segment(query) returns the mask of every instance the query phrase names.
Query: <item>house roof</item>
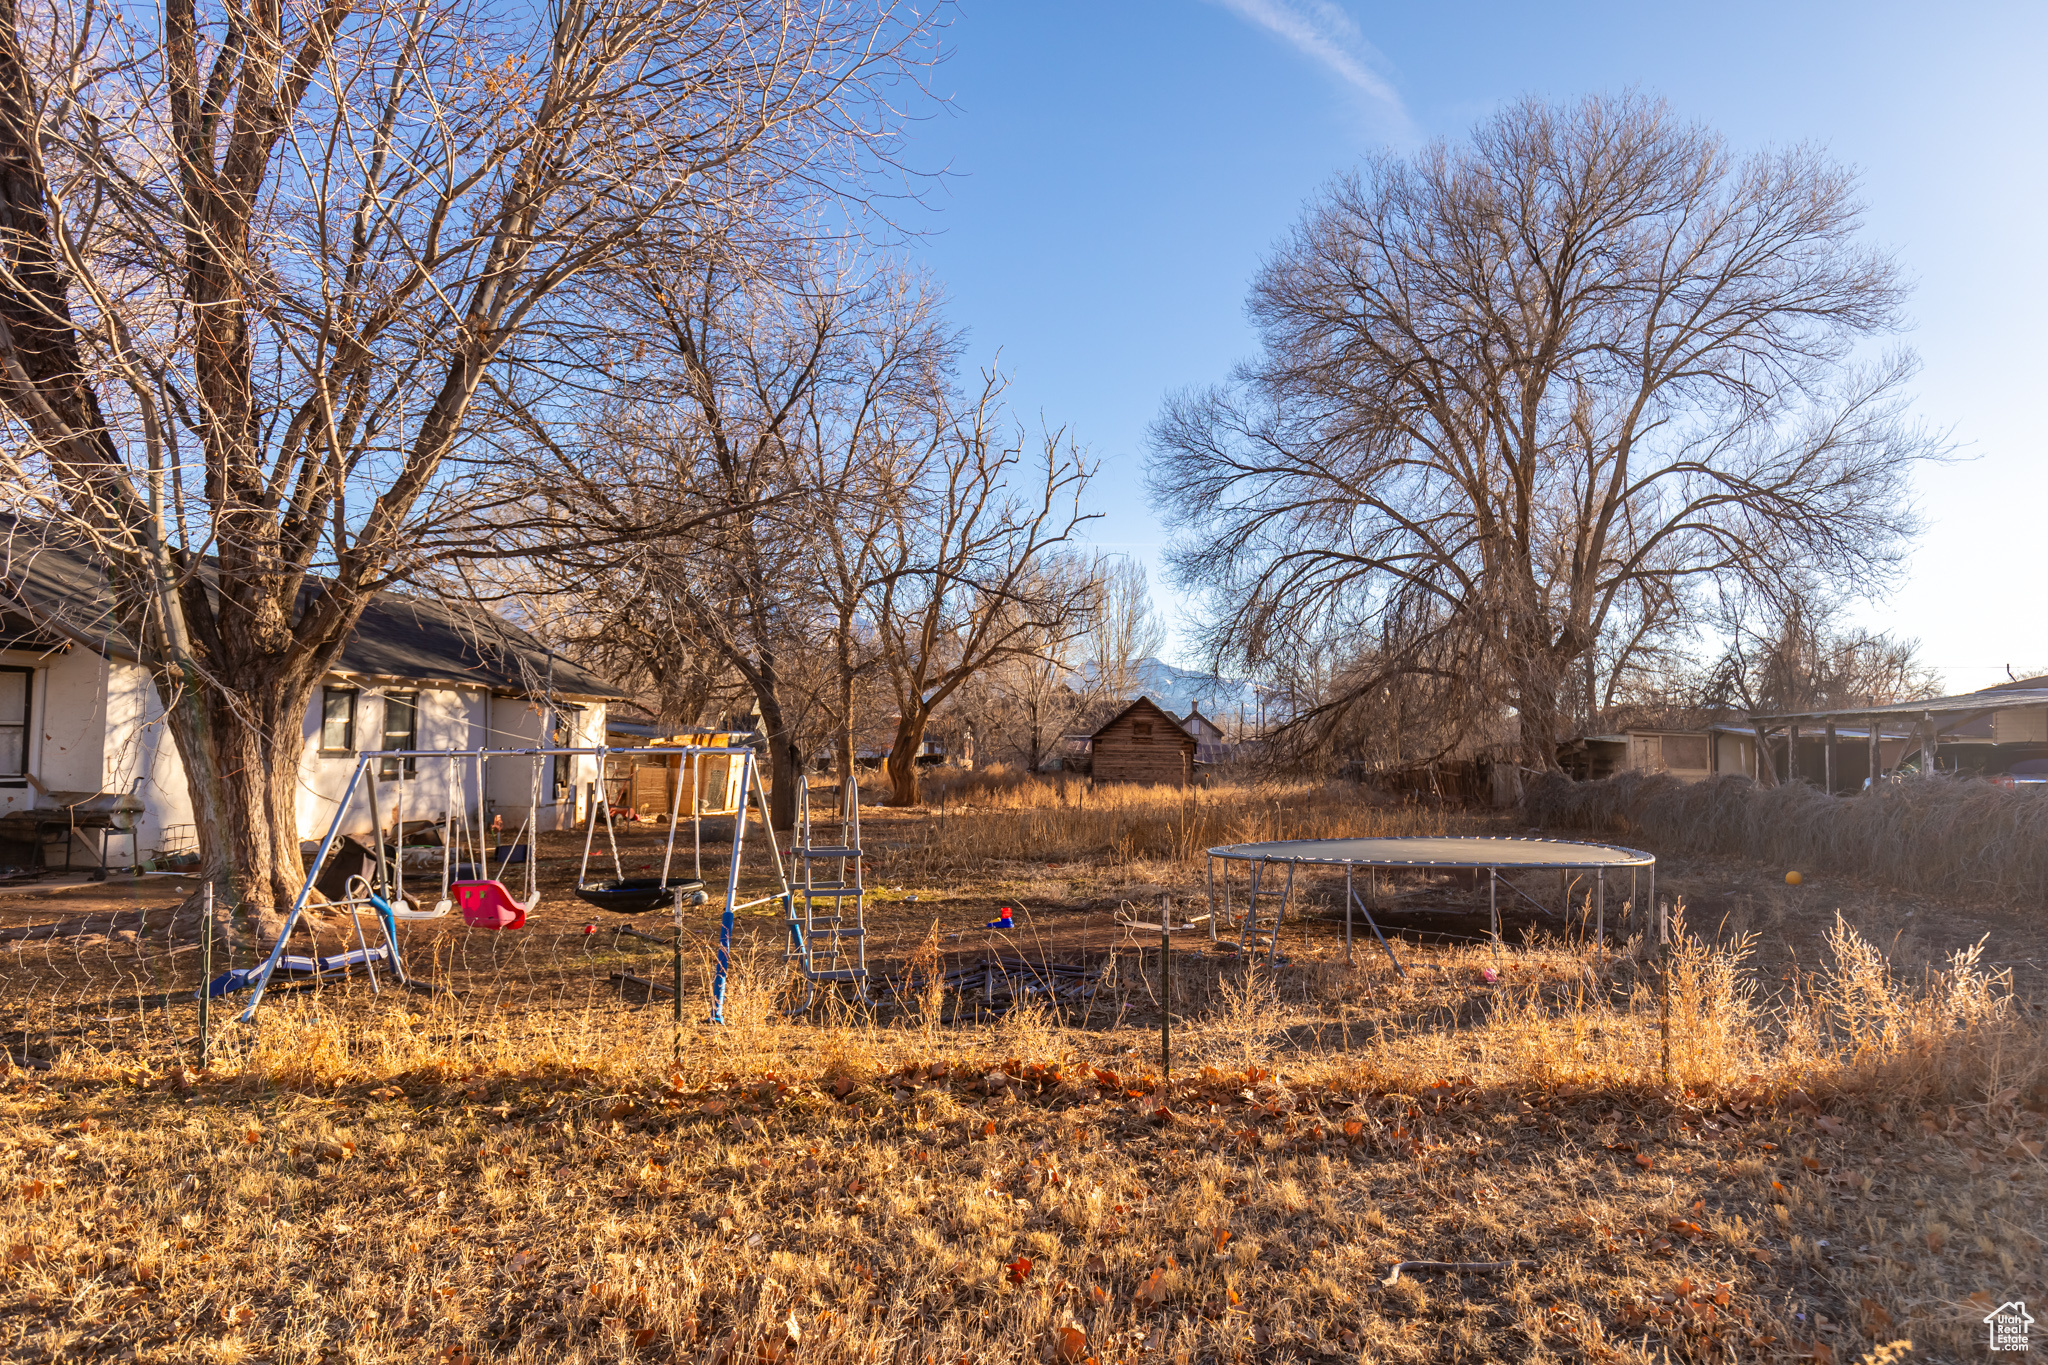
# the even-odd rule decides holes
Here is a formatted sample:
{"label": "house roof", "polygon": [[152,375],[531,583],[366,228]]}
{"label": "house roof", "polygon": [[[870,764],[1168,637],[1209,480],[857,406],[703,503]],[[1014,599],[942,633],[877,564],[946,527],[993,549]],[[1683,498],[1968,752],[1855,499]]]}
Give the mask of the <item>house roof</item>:
{"label": "house roof", "polygon": [[1091,740],[1099,739],[1101,735],[1139,707],[1147,708],[1163,720],[1185,739],[1191,743],[1196,743],[1196,737],[1188,732],[1176,718],[1148,697],[1141,695],[1118,711],[1090,735]]}
{"label": "house roof", "polygon": [[[622,699],[626,694],[587,670],[553,653],[542,641],[498,615],[473,606],[395,592],[375,593],[333,669],[339,674],[465,684],[513,694],[601,700]],[[65,636],[95,650],[136,659],[138,650],[116,617],[105,576],[88,547],[64,537],[48,524],[0,518],[0,588],[40,629]]]}

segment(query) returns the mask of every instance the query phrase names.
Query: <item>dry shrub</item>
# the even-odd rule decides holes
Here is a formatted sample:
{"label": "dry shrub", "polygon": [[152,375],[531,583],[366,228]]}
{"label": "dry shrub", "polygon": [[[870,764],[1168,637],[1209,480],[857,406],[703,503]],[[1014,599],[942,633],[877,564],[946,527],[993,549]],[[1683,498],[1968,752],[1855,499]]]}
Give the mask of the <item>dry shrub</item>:
{"label": "dry shrub", "polygon": [[2024,1020],[2011,994],[2011,971],[1990,972],[1981,965],[1982,942],[1951,954],[1948,970],[1929,973],[1918,985],[1898,980],[1881,951],[1857,934],[1839,914],[1828,938],[1829,962],[1823,971],[1799,977],[1785,1015],[1786,1053],[1778,1070],[1787,1077],[1830,1092],[1864,1094],[1897,1103],[1943,1100],[1980,1101],[2011,1089],[2027,1094],[2048,1074],[2041,1028]]}
{"label": "dry shrub", "polygon": [[1767,1029],[1754,977],[1748,965],[1754,953],[1755,935],[1744,935],[1727,944],[1718,944],[1686,930],[1682,908],[1672,918],[1673,939],[1668,968],[1668,986],[1673,1080],[1702,1092],[1723,1085],[1742,1086],[1771,1067]]}
{"label": "dry shrub", "polygon": [[1830,870],[1906,890],[1969,895],[1998,901],[2037,904],[2048,900],[2048,800],[2031,791],[2007,789],[1983,781],[1934,778],[1883,784],[1858,796],[1832,797],[1803,782],[1766,787],[1732,774],[1690,784],[1666,775],[1628,774],[1581,784],[1555,776],[1531,787],[1524,804],[1524,815],[1537,824],[1647,841],[1667,853],[1727,853],[1781,865]]}
{"label": "dry shrub", "polygon": [[[1667,1006],[1671,1087],[1705,1096],[1788,1090],[1858,1099],[1877,1107],[1939,1102],[1979,1104],[2003,1094],[2005,1104],[2034,1093],[2048,1076],[2048,1035],[2017,1006],[2009,972],[1989,972],[1980,965],[1982,944],[1954,953],[1947,969],[1915,982],[1899,979],[1881,952],[1837,917],[1822,969],[1796,977],[1788,991],[1767,999],[1751,966],[1752,936],[1719,943],[1689,931],[1681,910],[1672,918],[1673,938],[1667,962],[1619,963],[1612,977],[1582,965],[1574,975],[1564,953],[1522,954],[1514,972],[1528,976],[1507,989],[1489,1021],[1465,1038],[1491,1062],[1479,1079],[1512,1085],[1655,1089],[1663,1084]],[[1411,1069],[1428,1053],[1422,1037],[1379,1049],[1374,1063],[1383,1069]]]}

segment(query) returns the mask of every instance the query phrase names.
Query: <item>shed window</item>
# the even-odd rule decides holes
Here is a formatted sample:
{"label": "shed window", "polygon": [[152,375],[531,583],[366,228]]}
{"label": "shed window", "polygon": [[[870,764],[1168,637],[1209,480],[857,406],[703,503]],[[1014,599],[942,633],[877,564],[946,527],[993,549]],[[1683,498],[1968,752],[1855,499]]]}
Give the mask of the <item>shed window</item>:
{"label": "shed window", "polygon": [[1693,771],[1709,769],[1708,736],[1687,733],[1686,735],[1666,735],[1662,737],[1662,754],[1665,767],[1670,770]]}
{"label": "shed window", "polygon": [[1151,743],[1153,735],[1153,723],[1149,721],[1135,721],[1133,725],[1133,739],[1135,743]]}
{"label": "shed window", "polygon": [[28,738],[33,670],[25,668],[0,668],[0,784],[11,786],[26,786]]}
{"label": "shed window", "polygon": [[[418,748],[418,692],[385,693],[383,716],[383,731],[380,747],[389,750],[413,750]],[[401,759],[388,757],[380,762],[380,780],[392,780],[401,777],[410,778],[416,776],[417,760],[411,757]]]}
{"label": "shed window", "polygon": [[358,691],[353,687],[323,687],[322,709],[321,748],[323,752],[353,752],[355,748],[355,731]]}

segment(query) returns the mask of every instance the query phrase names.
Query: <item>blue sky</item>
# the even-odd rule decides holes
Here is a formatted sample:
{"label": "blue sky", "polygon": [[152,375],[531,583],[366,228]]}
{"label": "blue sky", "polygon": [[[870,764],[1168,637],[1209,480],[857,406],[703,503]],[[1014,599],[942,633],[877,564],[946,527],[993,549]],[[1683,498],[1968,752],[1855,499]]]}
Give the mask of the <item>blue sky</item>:
{"label": "blue sky", "polygon": [[1172,607],[1155,564],[1164,534],[1147,509],[1141,476],[1145,431],[1168,391],[1218,379],[1253,346],[1241,304],[1257,264],[1319,185],[1372,150],[1461,134],[1498,103],[1531,92],[1558,98],[1634,86],[1719,129],[1738,148],[1813,141],[1862,172],[1871,239],[1895,250],[1916,288],[1910,342],[1924,358],[1917,411],[1960,443],[1965,462],[1923,472],[1918,503],[1928,523],[1903,590],[1859,612],[1865,623],[1913,637],[1957,690],[2003,680],[2005,667],[2048,669],[2048,590],[2043,589],[2048,470],[2038,409],[2048,362],[2048,269],[2041,246],[2048,209],[2048,5],[1725,4],[1711,6],[1371,4],[1348,0],[964,0],[933,87],[951,103],[913,129],[910,161],[946,174],[905,222],[921,234],[908,248],[945,286],[980,364],[1000,353],[1020,413],[1064,425],[1102,461],[1094,538],[1154,564],[1155,594]]}

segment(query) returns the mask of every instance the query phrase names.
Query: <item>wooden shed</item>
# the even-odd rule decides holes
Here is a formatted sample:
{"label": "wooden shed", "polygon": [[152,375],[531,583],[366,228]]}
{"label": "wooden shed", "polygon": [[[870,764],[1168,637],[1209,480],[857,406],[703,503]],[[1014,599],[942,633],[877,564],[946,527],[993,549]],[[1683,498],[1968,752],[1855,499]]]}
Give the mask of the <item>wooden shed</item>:
{"label": "wooden shed", "polygon": [[1186,786],[1192,782],[1197,741],[1175,717],[1143,695],[1115,715],[1092,735],[1092,774],[1095,779]]}
{"label": "wooden shed", "polygon": [[[693,814],[726,814],[742,808],[747,797],[741,782],[744,765],[731,755],[679,755],[665,760],[651,756],[611,758],[609,777],[614,807],[628,807],[644,819],[665,819],[673,807],[684,819]],[[718,746],[745,744],[753,737],[745,733],[693,732],[643,742],[644,746],[689,745]],[[682,792],[675,790],[680,780]]]}

